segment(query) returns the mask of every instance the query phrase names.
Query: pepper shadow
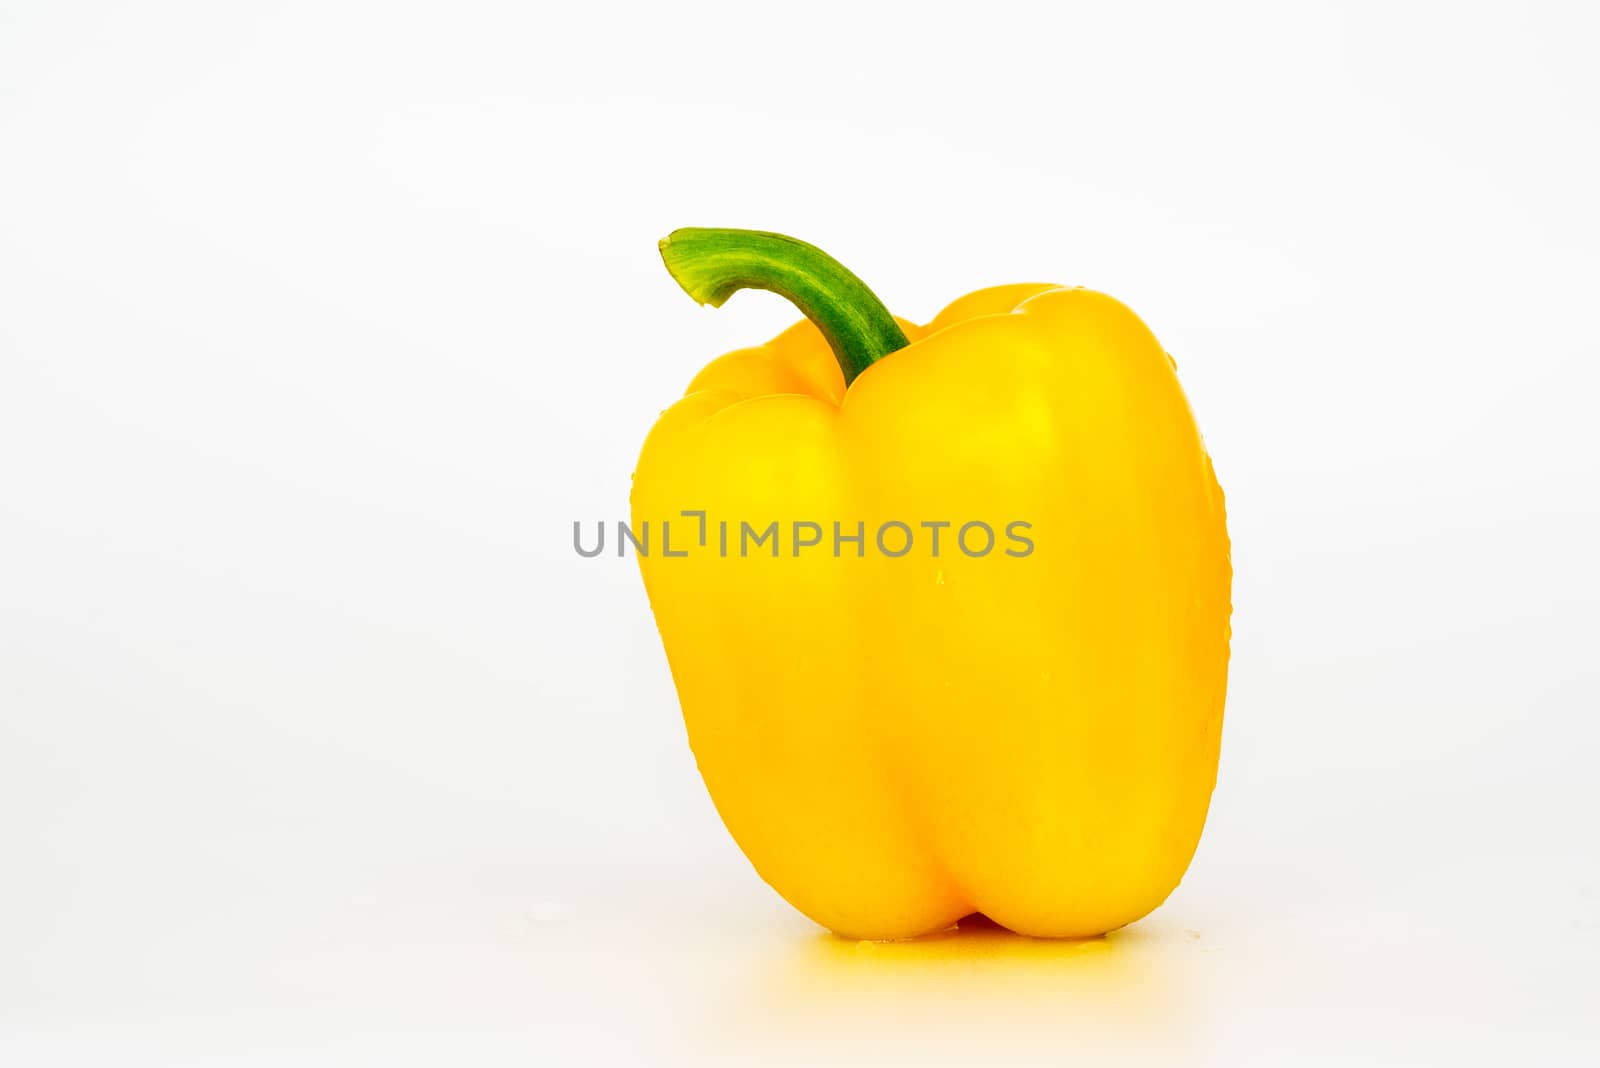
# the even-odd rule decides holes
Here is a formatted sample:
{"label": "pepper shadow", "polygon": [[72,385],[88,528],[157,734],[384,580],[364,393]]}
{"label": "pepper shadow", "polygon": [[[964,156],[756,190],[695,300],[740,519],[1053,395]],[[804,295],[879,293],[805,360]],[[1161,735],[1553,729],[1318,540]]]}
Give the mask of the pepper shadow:
{"label": "pepper shadow", "polygon": [[1181,995],[1189,986],[1167,982],[1167,965],[1194,933],[1138,925],[1092,939],[1050,940],[1018,935],[975,913],[947,930],[912,939],[883,942],[859,941],[821,932],[787,944],[739,984],[737,993],[713,1015],[718,1047],[732,1054],[780,1043],[802,1060],[847,1042],[855,1049],[904,1052],[903,1043],[913,1037],[920,1047],[929,1042],[952,1056],[991,1056],[998,1050],[1020,1053],[1045,1047],[1058,1054],[1076,1048],[1089,1055],[1134,1046],[1154,1052],[1181,1048],[1195,1020],[1194,1007]]}

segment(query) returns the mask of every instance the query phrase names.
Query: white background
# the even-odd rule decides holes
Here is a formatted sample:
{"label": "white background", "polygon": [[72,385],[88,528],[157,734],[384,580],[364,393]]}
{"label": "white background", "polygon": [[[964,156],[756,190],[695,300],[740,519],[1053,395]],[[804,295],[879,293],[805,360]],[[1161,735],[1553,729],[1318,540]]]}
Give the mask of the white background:
{"label": "white background", "polygon": [[[80,4],[8,1],[0,15],[0,1063],[20,1065],[740,1063],[1058,1057],[1231,1063],[1596,1064],[1600,979],[1596,659],[1600,518],[1600,89],[1593,4],[978,4],[881,12],[867,4],[717,5]],[[795,317],[777,298],[745,293],[717,313],[695,307],[661,270],[654,242],[682,224],[776,228],[829,248],[912,319],[982,284],[1043,279],[1104,289],[1134,306],[1175,355],[1228,495],[1237,577],[1232,679],[1219,788],[1199,855],[1181,889],[1149,920],[1087,947],[980,934],[917,945],[859,946],[825,937],[760,883],[722,829],[698,779],[634,562],[575,556],[571,521],[621,518],[642,435],[705,360],[774,333]]]}

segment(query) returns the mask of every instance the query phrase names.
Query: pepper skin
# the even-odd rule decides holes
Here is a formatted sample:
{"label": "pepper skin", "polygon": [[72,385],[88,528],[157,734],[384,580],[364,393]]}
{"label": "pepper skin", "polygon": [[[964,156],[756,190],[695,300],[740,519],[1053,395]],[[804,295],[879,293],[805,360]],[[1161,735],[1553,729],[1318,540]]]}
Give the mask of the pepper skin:
{"label": "pepper skin", "polygon": [[[810,316],[763,346],[734,351],[707,365],[648,435],[634,475],[632,529],[670,522],[674,557],[655,550],[639,560],[700,771],[724,823],[761,876],[799,911],[843,936],[890,940],[938,930],[975,911],[1022,935],[1093,937],[1146,916],[1176,888],[1199,841],[1217,771],[1229,649],[1231,568],[1221,489],[1170,359],[1135,313],[1110,297],[1080,288],[1008,284],[959,298],[925,327],[891,319],[861,283],[809,245],[757,232],[687,230],[662,241],[664,259],[691,295],[717,305],[737,288],[769,288],[793,299]],[[718,521],[780,524],[782,552],[718,553]],[[985,520],[1000,538],[994,552],[970,557],[954,543],[958,526]],[[910,526],[914,548],[901,557],[880,552],[874,534],[890,520]],[[791,546],[792,523],[815,522],[826,532],[816,548]],[[1023,520],[1033,551],[1016,557],[1003,531]],[[864,522],[867,544],[834,551],[833,522],[850,535]],[[686,510],[705,511],[710,526],[704,547]],[[924,522],[948,521],[935,556]],[[889,550],[907,539],[890,527]]]}

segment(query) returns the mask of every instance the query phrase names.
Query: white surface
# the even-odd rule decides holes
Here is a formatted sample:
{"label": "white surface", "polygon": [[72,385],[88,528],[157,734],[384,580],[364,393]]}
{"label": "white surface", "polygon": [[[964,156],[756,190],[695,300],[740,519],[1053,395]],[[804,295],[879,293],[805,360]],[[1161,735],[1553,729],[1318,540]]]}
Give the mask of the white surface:
{"label": "white surface", "polygon": [[[0,1062],[17,1065],[542,1063],[976,1058],[982,1052],[1225,1063],[1596,1064],[1600,953],[1596,661],[1600,358],[1600,97],[1594,5],[975,5],[957,14],[746,5],[539,12],[531,5],[13,3],[0,14]],[[638,442],[702,362],[791,321],[780,301],[746,293],[715,314],[692,306],[659,268],[655,238],[691,223],[795,232],[840,255],[901,313],[921,319],[978,285],[1043,278],[1104,288],[1137,308],[1176,356],[1228,493],[1237,573],[1234,659],[1220,785],[1200,854],[1179,892],[1148,921],[1087,949],[980,935],[934,944],[858,947],[824,938],[758,883],[721,828],[697,778],[633,561],[575,557],[570,521],[621,517]]]}

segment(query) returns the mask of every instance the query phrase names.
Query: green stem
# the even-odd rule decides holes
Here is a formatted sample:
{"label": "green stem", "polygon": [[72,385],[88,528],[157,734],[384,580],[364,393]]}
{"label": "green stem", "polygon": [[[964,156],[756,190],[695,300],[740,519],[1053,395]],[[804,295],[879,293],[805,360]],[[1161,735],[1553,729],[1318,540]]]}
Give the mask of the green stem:
{"label": "green stem", "polygon": [[685,291],[699,303],[719,307],[734,293],[745,288],[769,290],[791,301],[818,327],[838,360],[847,386],[874,361],[909,344],[908,339],[886,307],[860,279],[824,252],[802,241],[774,233],[733,229],[688,228],[676,230],[658,244],[667,270]]}

